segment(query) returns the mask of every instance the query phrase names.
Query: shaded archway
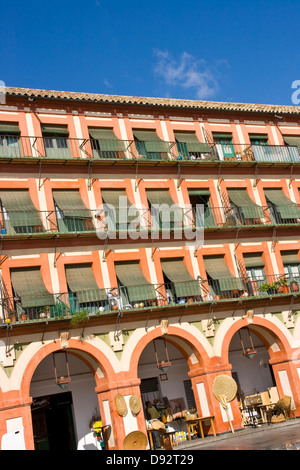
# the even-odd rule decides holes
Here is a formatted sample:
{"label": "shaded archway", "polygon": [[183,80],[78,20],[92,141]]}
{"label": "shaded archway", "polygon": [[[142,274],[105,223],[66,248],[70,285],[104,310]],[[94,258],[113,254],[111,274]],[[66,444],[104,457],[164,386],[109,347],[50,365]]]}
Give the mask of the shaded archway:
{"label": "shaded archway", "polygon": [[[238,332],[246,327],[252,335],[256,336],[267,351],[268,363],[271,367],[271,376],[278,393],[278,397],[281,398],[285,395],[291,396],[293,405],[296,409],[296,415],[299,415],[299,375],[293,360],[294,349],[292,348],[293,338],[289,331],[280,320],[273,316],[255,316],[252,321],[248,322],[246,318],[232,321],[231,325],[218,332],[218,346],[222,353],[223,360],[229,362],[230,345],[233,338]],[[258,391],[262,393],[263,389]]]}
{"label": "shaded archway", "polygon": [[[110,380],[114,381],[115,373],[111,364],[105,354],[96,347],[82,340],[70,339],[65,350],[68,356],[73,358],[73,360],[82,363],[85,373],[89,374],[90,378],[87,391],[87,383],[81,384],[82,404],[90,405],[91,397],[93,397],[93,408],[97,414],[98,409],[99,413],[104,424],[108,423],[110,427],[110,434],[113,433],[115,426],[114,420],[108,410],[104,410],[102,403],[97,392],[100,387],[105,388]],[[23,395],[28,403],[32,403],[31,386],[34,375],[43,361],[50,361],[52,354],[62,350],[62,346],[60,341],[53,341],[39,348],[23,366],[24,368],[20,388]],[[85,436],[85,432],[90,433],[89,424],[94,414],[92,409],[88,406],[86,406],[87,413],[83,416],[78,417],[84,408],[77,404],[77,419],[86,421],[82,427],[77,427],[77,431],[80,429],[79,435],[76,436],[76,443]],[[25,423],[28,430],[26,438],[27,449],[34,448],[32,428],[32,421]],[[50,394],[53,395],[53,390],[52,385],[49,389]],[[78,385],[76,392],[79,397]],[[87,393],[85,402],[84,397],[85,392]],[[57,385],[53,381],[53,386]]]}

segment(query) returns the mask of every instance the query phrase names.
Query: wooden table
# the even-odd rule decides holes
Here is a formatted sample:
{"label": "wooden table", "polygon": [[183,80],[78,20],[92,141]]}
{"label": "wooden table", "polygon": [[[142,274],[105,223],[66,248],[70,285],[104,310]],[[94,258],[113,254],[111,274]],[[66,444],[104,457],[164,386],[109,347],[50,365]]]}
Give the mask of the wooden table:
{"label": "wooden table", "polygon": [[[176,431],[166,431],[165,435],[169,437],[172,448],[176,445],[178,446],[178,442],[176,441],[175,436]],[[147,433],[149,438],[149,442],[151,450],[154,450],[155,448],[154,446],[152,433],[159,430],[155,430],[151,429],[146,431],[148,432]]]}
{"label": "wooden table", "polygon": [[205,421],[210,421],[214,436],[216,436],[215,428],[214,425],[214,421],[215,417],[213,416],[207,416],[209,417],[204,417],[191,419],[185,421],[187,427],[189,440],[191,440],[191,429],[196,425],[198,428],[201,435],[202,439],[204,439],[203,424],[201,424]]}
{"label": "wooden table", "polygon": [[275,403],[268,403],[270,404],[265,404],[257,405],[257,409],[258,407],[262,418],[263,423],[267,423],[268,422],[267,415],[267,411],[270,409],[275,408],[273,407],[277,404]]}

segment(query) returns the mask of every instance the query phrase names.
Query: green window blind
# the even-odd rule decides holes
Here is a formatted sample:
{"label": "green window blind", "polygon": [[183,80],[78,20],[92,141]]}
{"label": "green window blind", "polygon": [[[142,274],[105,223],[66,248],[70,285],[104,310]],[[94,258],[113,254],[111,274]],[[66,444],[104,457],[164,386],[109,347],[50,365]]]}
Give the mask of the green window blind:
{"label": "green window blind", "polygon": [[300,259],[298,255],[298,251],[282,251],[281,254],[282,261],[284,265],[295,264],[299,264],[300,266]]}
{"label": "green window blind", "polygon": [[228,189],[227,192],[230,199],[236,206],[240,208],[245,218],[264,218],[264,213],[263,208],[255,203],[250,197],[245,189]]}
{"label": "green window blind", "polygon": [[146,152],[153,153],[160,152],[164,153],[168,153],[170,149],[170,147],[169,143],[162,140],[158,136],[155,131],[135,131],[134,129],[133,133],[134,137],[140,141],[144,142]]}
{"label": "green window blind", "polygon": [[175,204],[168,190],[150,189],[145,192],[150,203],[153,204],[159,205],[166,204],[171,207],[171,206]]}
{"label": "green window blind", "polygon": [[5,134],[7,135],[20,134],[20,130],[18,126],[18,123],[1,123],[0,126],[0,135]]}
{"label": "green window blind", "polygon": [[[104,204],[111,205],[115,210],[116,221],[114,218],[114,212],[112,215],[109,207],[108,210],[107,216],[111,222],[122,224],[123,218],[120,213],[122,209],[120,209],[120,197],[126,197],[127,201],[127,211],[128,211],[132,204],[127,197],[125,189],[115,189],[117,190],[101,189],[101,193]],[[133,215],[127,215],[127,225],[129,224],[138,217],[138,212]],[[112,228],[115,226],[113,224]],[[121,203],[124,204],[124,201]]]}
{"label": "green window blind", "polygon": [[120,283],[127,288],[129,298],[130,302],[148,300],[156,299],[156,292],[154,286],[148,282],[143,273],[138,262],[121,262],[115,264],[116,275]]}
{"label": "green window blind", "polygon": [[206,190],[198,189],[189,189],[188,192],[189,196],[209,196],[211,195],[210,191]]}
{"label": "green window blind", "polygon": [[175,137],[177,142],[185,144],[188,152],[191,153],[193,152],[198,153],[210,153],[212,152],[211,148],[209,144],[200,142],[195,133],[179,133],[175,132]]}
{"label": "green window blind", "polygon": [[300,152],[300,137],[294,136],[284,136],[284,142],[289,146],[293,146],[297,147],[299,152]]}
{"label": "green window blind", "polygon": [[103,129],[97,128],[99,129],[89,129],[89,133],[92,138],[99,141],[101,151],[125,151],[125,143],[117,137],[112,129]]}
{"label": "green window blind", "polygon": [[198,281],[194,279],[192,275],[188,271],[184,263],[183,259],[166,259],[161,261],[162,270],[169,280],[173,283],[177,297],[201,296],[201,289]]}
{"label": "green window blind", "polygon": [[90,211],[84,204],[78,190],[53,190],[53,197],[56,204],[63,213],[64,217],[69,217],[83,219],[90,219],[91,215]]}
{"label": "green window blind", "polygon": [[241,279],[233,277],[231,273],[225,262],[224,257],[220,256],[216,256],[212,257],[205,257],[204,260],[205,268],[208,275],[214,280],[218,281],[221,291],[235,290],[236,289],[243,290],[243,284]]}
{"label": "green window blind", "polygon": [[79,303],[97,302],[98,301],[106,300],[106,293],[105,289],[101,289],[99,288],[94,276],[91,265],[78,264],[74,265],[69,265],[65,267],[66,279],[70,290],[74,293],[76,293],[77,299]]}
{"label": "green window blind", "polygon": [[280,214],[283,219],[291,219],[300,217],[300,212],[298,206],[294,203],[287,197],[285,195],[281,189],[264,189],[265,196],[278,208]]}
{"label": "green window blind", "polygon": [[16,191],[8,190],[0,190],[0,197],[2,205],[5,209],[8,214],[9,222],[12,227],[35,226],[41,226],[41,220],[38,212],[34,206],[30,197],[29,191],[25,190],[14,190]]}
{"label": "green window blind", "polygon": [[11,281],[15,292],[21,299],[22,308],[38,307],[50,305],[55,305],[54,297],[46,288],[41,275],[40,268],[23,268],[21,269],[12,269],[10,275],[11,273]]}
{"label": "green window blind", "polygon": [[253,253],[249,254],[245,254],[243,255],[244,261],[246,268],[262,268],[264,267],[264,263],[262,259],[262,253]]}
{"label": "green window blind", "polygon": [[43,136],[50,136],[67,137],[69,134],[67,126],[58,126],[46,125],[42,125],[41,128]]}

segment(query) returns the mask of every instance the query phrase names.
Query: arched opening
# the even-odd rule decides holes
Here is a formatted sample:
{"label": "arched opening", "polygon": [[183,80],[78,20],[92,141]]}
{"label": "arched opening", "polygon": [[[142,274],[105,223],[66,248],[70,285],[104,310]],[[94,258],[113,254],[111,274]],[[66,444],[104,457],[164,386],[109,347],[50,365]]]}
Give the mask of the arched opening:
{"label": "arched opening", "polygon": [[[157,410],[168,431],[175,433],[176,438],[180,440],[188,440],[188,430],[185,419],[186,413],[200,413],[199,417],[203,416],[199,407],[199,401],[195,395],[190,374],[192,370],[203,370],[204,363],[209,361],[206,351],[202,345],[195,336],[182,328],[168,327],[168,333],[163,336],[161,327],[153,330],[146,335],[138,342],[132,355],[131,370],[137,369],[137,377],[141,380],[140,389],[144,414],[146,422],[153,418],[146,408],[146,402],[150,401]],[[204,434],[211,430],[209,422],[207,428],[204,427]]]}
{"label": "arched opening", "polygon": [[231,341],[229,351],[229,361],[232,366],[232,375],[238,385],[238,389],[240,397],[246,397],[267,391],[271,388],[276,386],[275,378],[272,367],[269,362],[270,356],[267,348],[263,341],[252,331],[247,328],[242,328],[235,333]]}
{"label": "arched opening", "polygon": [[291,407],[295,406],[293,397],[292,386],[286,364],[290,355],[290,348],[280,329],[274,324],[260,318],[255,318],[253,323],[247,324],[239,321],[227,335],[228,349],[228,360],[232,367],[232,376],[237,381],[239,407],[244,425],[257,425],[269,422],[276,410],[275,404],[284,396],[289,396],[291,400]]}
{"label": "arched opening", "polygon": [[[61,354],[53,353],[48,355],[38,365],[32,377],[30,388],[30,395],[33,400],[31,408],[35,450],[76,450],[80,441],[84,441],[88,448],[97,447],[97,441],[91,435],[89,424],[93,417],[99,417],[100,415],[97,397],[95,390],[95,382],[94,373],[83,360],[70,352],[65,352]],[[69,371],[69,381],[57,384],[55,370],[59,379],[62,375],[67,376]]]}

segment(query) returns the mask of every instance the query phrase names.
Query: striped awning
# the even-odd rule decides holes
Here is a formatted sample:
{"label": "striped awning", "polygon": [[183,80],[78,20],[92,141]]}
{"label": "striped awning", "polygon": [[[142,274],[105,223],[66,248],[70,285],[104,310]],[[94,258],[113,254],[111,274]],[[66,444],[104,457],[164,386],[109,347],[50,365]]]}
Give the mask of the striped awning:
{"label": "striped awning", "polygon": [[53,190],[53,197],[55,202],[58,207],[63,213],[64,217],[69,217],[83,219],[90,219],[91,215],[90,211],[84,204],[80,195],[79,190]]}
{"label": "striped awning", "polygon": [[58,126],[54,125],[42,124],[41,127],[42,132],[43,136],[48,136],[46,135],[52,136],[65,137],[69,135],[68,129],[67,126]]}
{"label": "striped awning", "polygon": [[202,143],[198,138],[195,133],[181,133],[175,132],[174,134],[177,142],[184,143],[186,144],[186,149],[187,147],[188,152],[203,153],[211,153],[212,151],[210,145],[206,143]]}
{"label": "striped awning", "polygon": [[230,199],[236,206],[240,208],[245,218],[264,218],[264,213],[263,208],[255,203],[250,197],[247,192],[247,190],[242,188],[243,189],[228,189],[227,192]]}
{"label": "striped awning", "polygon": [[150,131],[152,130],[147,131],[143,130],[134,130],[133,133],[134,137],[145,144],[145,148],[147,152],[152,153],[157,152],[168,153],[170,149],[170,143],[166,142],[159,138],[155,131]]}
{"label": "striped awning", "polygon": [[281,254],[282,261],[284,265],[290,265],[295,264],[299,265],[300,264],[300,260],[299,255],[298,257],[299,252],[298,250],[294,250],[290,251],[282,251]]}
{"label": "striped awning", "polygon": [[156,292],[154,286],[148,282],[143,273],[140,266],[139,262],[123,262],[115,263],[116,276],[121,284],[127,288],[129,298],[130,302],[146,300],[151,300],[156,298]]}
{"label": "striped awning", "polygon": [[41,221],[38,210],[34,206],[32,201],[28,190],[1,190],[0,195],[1,203],[7,213],[9,218],[9,222],[13,227],[32,226],[41,226]]}
{"label": "striped awning", "polygon": [[25,268],[11,269],[11,280],[14,291],[19,296],[21,300],[21,304],[23,308],[37,307],[51,305],[55,305],[54,297],[46,288],[41,275],[40,267],[35,268]]}
{"label": "striped awning", "polygon": [[285,195],[281,189],[264,189],[265,196],[278,208],[280,214],[283,219],[287,219],[300,218],[300,211],[297,205],[293,202]]}
{"label": "striped awning", "polygon": [[183,259],[165,259],[161,260],[161,264],[162,270],[165,275],[170,281],[174,286],[177,297],[201,296],[201,290],[199,282],[190,274],[185,265]]}
{"label": "striped awning", "polygon": [[99,141],[100,149],[102,151],[125,151],[125,143],[117,137],[112,129],[93,128],[89,128],[89,133],[91,138]]}
{"label": "striped awning", "polygon": [[213,256],[211,257],[204,257],[204,263],[207,274],[214,280],[219,282],[220,290],[223,291],[234,290],[236,289],[243,290],[243,284],[240,278],[237,278],[232,275],[227,265],[223,256]]}
{"label": "striped awning", "polygon": [[100,289],[96,281],[92,270],[92,266],[87,264],[75,264],[73,265],[68,265],[65,267],[66,279],[70,290],[74,293],[76,293],[77,299],[79,303],[98,302],[96,301],[106,300],[107,297],[105,289]]}
{"label": "striped awning", "polygon": [[243,255],[244,261],[246,268],[261,268],[265,266],[264,262],[262,259],[262,253],[253,253],[249,254],[245,254]]}

